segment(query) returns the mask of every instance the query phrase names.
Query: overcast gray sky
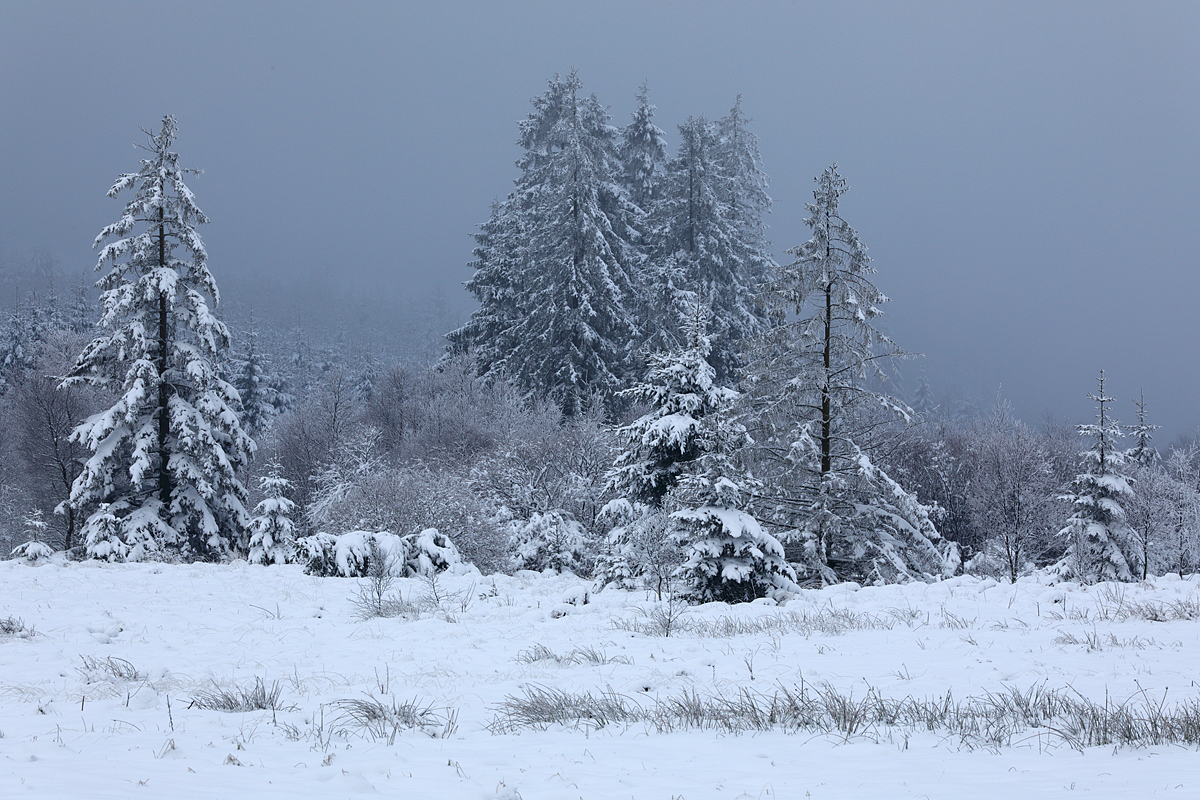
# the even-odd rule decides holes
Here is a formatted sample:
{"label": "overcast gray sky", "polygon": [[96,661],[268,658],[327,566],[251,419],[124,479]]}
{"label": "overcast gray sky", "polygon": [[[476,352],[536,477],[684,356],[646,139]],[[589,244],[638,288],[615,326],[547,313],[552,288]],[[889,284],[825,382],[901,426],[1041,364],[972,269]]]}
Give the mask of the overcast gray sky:
{"label": "overcast gray sky", "polygon": [[1077,419],[1091,414],[1085,395],[1104,366],[1121,420],[1132,421],[1132,398],[1142,386],[1164,441],[1197,425],[1200,218],[1200,4],[1123,2],[867,3],[748,2],[76,3],[0,1],[0,252],[14,258],[35,248],[52,251],[67,271],[92,266],[92,238],[121,208],[103,195],[118,173],[136,168],[138,127],[156,128],[164,112],[178,116],[183,161],[206,171],[190,183],[212,223],[203,230],[215,276],[332,277],[419,294],[437,286],[463,301],[472,230],[515,177],[517,122],[552,74],[574,68],[623,125],[644,78],[672,143],[676,124],[691,114],[722,115],[742,92],[773,186],[772,238],[779,252],[806,239],[802,221],[814,176],[835,159],[852,186],[842,208],[875,257],[880,288],[891,297],[886,323],[902,348],[920,353],[935,390],[956,381],[989,400],[1000,387],[1030,422],[1048,410]]}

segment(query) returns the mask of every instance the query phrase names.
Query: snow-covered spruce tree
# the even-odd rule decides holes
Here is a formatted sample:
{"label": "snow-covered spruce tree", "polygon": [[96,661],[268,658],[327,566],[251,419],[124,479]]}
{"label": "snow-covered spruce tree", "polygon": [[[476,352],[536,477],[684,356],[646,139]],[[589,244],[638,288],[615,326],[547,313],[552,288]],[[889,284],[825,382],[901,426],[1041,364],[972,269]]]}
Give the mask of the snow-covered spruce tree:
{"label": "snow-covered spruce tree", "polygon": [[1097,404],[1097,423],[1078,425],[1080,435],[1091,440],[1092,446],[1082,454],[1085,471],[1074,479],[1071,493],[1063,498],[1072,504],[1074,512],[1060,533],[1068,542],[1066,555],[1055,568],[1061,577],[1088,582],[1108,580],[1131,581],[1133,577],[1129,556],[1132,544],[1124,507],[1132,495],[1127,477],[1118,471],[1125,462],[1125,454],[1118,446],[1122,433],[1117,421],[1111,417],[1109,406],[1114,400],[1104,394],[1104,373],[1101,369],[1098,393],[1086,395]]}
{"label": "snow-covered spruce tree", "polygon": [[258,345],[259,334],[252,313],[245,336],[246,352],[233,359],[234,385],[238,392],[240,403],[240,421],[243,429],[252,436],[257,436],[267,430],[274,418],[288,408],[291,398],[282,388],[282,381],[268,373],[269,361]]}
{"label": "snow-covered spruce tree", "polygon": [[645,381],[625,391],[626,397],[650,407],[644,415],[618,430],[624,447],[607,477],[607,489],[630,500],[657,508],[661,507],[668,492],[675,488],[692,463],[705,453],[702,420],[728,406],[737,395],[734,390],[715,385],[713,369],[708,360],[711,344],[706,332],[707,313],[697,304],[685,325],[685,344],[674,352],[659,352],[651,356]]}
{"label": "snow-covered spruce tree", "polygon": [[295,529],[292,517],[295,511],[295,505],[287,496],[291,484],[281,473],[280,465],[273,460],[266,474],[260,478],[260,488],[265,498],[256,505],[250,527],[248,562],[253,563],[283,564],[291,560],[295,549]]}
{"label": "snow-covered spruce tree", "polygon": [[766,216],[771,212],[772,201],[767,191],[769,180],[763,168],[757,136],[751,132],[749,126],[752,121],[746,117],[741,108],[742,99],[740,93],[729,113],[716,122],[719,140],[717,162],[729,208],[728,215],[738,233],[753,284],[764,279],[773,263],[767,238]]}
{"label": "snow-covered spruce tree", "polygon": [[638,208],[648,212],[661,195],[666,157],[666,144],[664,132],[653,122],[655,107],[649,102],[648,85],[644,81],[637,96],[637,105],[630,122],[621,132],[620,156],[623,168],[622,181],[629,198]]}
{"label": "snow-covered spruce tree", "polygon": [[819,176],[813,202],[807,205],[812,239],[789,251],[797,257],[767,284],[766,296],[777,324],[756,345],[748,381],[756,444],[752,458],[757,476],[767,485],[754,504],[756,511],[803,544],[802,557],[811,575],[826,583],[847,580],[885,582],[950,575],[959,565],[958,549],[939,535],[926,508],[882,470],[872,458],[873,435],[882,423],[911,416],[904,404],[868,387],[868,380],[886,380],[880,361],[900,355],[899,349],[872,324],[886,299],[868,279],[874,270],[858,235],[841,216],[838,203],[847,186],[834,165]]}
{"label": "snow-covered spruce tree", "polygon": [[937,407],[925,370],[921,370],[919,375],[918,384],[913,397],[912,410],[923,420],[929,420],[934,416]]}
{"label": "snow-covered spruce tree", "polygon": [[20,302],[17,307],[10,312],[7,324],[0,335],[0,395],[6,394],[13,386],[20,385],[35,364],[37,344],[44,338],[45,330],[38,308],[31,302]]}
{"label": "snow-covered spruce tree", "polygon": [[597,396],[608,403],[626,383],[631,346],[638,330],[630,306],[634,291],[632,275],[641,256],[636,246],[635,209],[619,186],[621,166],[617,148],[617,132],[596,96],[585,96],[578,76],[573,72],[565,78],[552,78],[545,94],[533,100],[534,109],[521,124],[521,146],[525,149],[515,190],[498,206],[477,241],[476,274],[467,286],[482,304],[466,325],[449,335],[452,350],[473,352],[479,374],[486,377],[510,376],[528,395],[551,397],[569,417],[584,411]]}
{"label": "snow-covered spruce tree", "polygon": [[14,548],[11,554],[12,558],[20,558],[31,564],[47,560],[53,555],[53,550],[44,540],[48,532],[48,525],[44,520],[40,509],[33,509],[26,514],[24,521],[26,541]]}
{"label": "snow-covered spruce tree", "polygon": [[1134,442],[1134,446],[1127,451],[1126,456],[1127,460],[1134,465],[1142,467],[1152,465],[1160,460],[1160,456],[1157,450],[1151,443],[1154,431],[1158,430],[1161,426],[1147,423],[1145,395],[1140,392],[1138,400],[1134,401],[1137,412],[1137,423],[1127,428],[1126,433]]}
{"label": "snow-covered spruce tree", "polygon": [[646,382],[627,392],[652,407],[646,414],[621,430],[626,446],[610,473],[608,488],[634,501],[658,507],[671,492],[680,509],[672,513],[671,539],[683,552],[684,563],[675,572],[684,584],[683,595],[697,602],[720,600],[739,603],[764,596],[768,591],[793,585],[795,575],[785,562],[782,546],[743,509],[746,496],[733,460],[738,449],[746,443],[745,429],[729,413],[738,393],[715,383],[715,372],[708,359],[712,348],[706,332],[706,316],[698,306],[685,327],[686,341],[681,351],[653,356]]}
{"label": "snow-covered spruce tree", "polygon": [[[112,389],[119,397],[111,408],[84,421],[72,436],[93,451],[72,489],[70,503],[78,509],[99,507],[83,526],[91,554],[97,557],[140,558],[170,547],[184,557],[211,559],[225,555],[246,530],[245,491],[237,475],[256,447],[237,421],[237,391],[222,378],[216,365],[229,344],[228,328],[213,313],[219,297],[196,226],[206,221],[183,177],[197,172],[182,168],[172,147],[178,130],[175,118],[167,115],[158,134],[150,134],[139,172],[122,175],[108,192],[110,198],[129,190],[133,193],[119,220],[100,231],[97,271],[111,265],[100,281],[102,313],[99,334],[83,351],[64,384],[87,383]],[[114,542],[113,520],[117,520],[119,541]]]}
{"label": "snow-covered spruce tree", "polygon": [[653,263],[646,276],[650,286],[644,291],[657,303],[653,311],[654,324],[661,329],[656,340],[667,350],[683,345],[682,330],[672,336],[671,330],[699,300],[711,306],[711,360],[718,382],[726,385],[737,379],[741,365],[739,354],[742,340],[756,336],[764,329],[765,315],[757,300],[757,286],[772,264],[761,235],[753,232],[754,206],[746,201],[739,174],[728,172],[722,159],[728,154],[718,126],[703,118],[690,118],[679,128],[680,140],[676,156],[668,162],[663,198],[655,207]]}

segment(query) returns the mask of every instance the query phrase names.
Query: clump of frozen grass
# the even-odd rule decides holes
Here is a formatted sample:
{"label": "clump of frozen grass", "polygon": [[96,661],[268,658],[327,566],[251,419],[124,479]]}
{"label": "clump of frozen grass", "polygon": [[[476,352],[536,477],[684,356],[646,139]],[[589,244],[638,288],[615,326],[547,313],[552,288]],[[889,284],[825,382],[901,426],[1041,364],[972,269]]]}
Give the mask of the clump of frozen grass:
{"label": "clump of frozen grass", "polygon": [[1157,601],[1130,602],[1123,607],[1120,614],[1117,618],[1121,621],[1132,619],[1156,622],[1177,621],[1194,621],[1200,618],[1200,600],[1194,597],[1187,597],[1169,603]]}
{"label": "clump of frozen grass", "polygon": [[574,692],[543,686],[525,687],[523,696],[510,695],[494,708],[495,714],[487,729],[495,734],[544,729],[557,725],[573,729],[641,725],[651,732],[665,733],[682,730],[714,730],[726,733],[779,731],[881,739],[891,732],[940,732],[957,738],[963,746],[1008,746],[1034,735],[1077,748],[1114,745],[1125,746],[1200,745],[1200,699],[1170,706],[1141,692],[1123,702],[1089,700],[1071,689],[1052,690],[1038,684],[1023,692],[1015,688],[956,701],[949,692],[941,697],[886,698],[871,688],[859,698],[828,685],[781,687],[768,694],[745,689],[733,694],[703,696],[693,690],[664,698],[638,700],[615,692],[610,686],[599,692]]}
{"label": "clump of frozen grass", "polygon": [[598,649],[593,646],[578,647],[563,655],[558,655],[544,645],[539,643],[517,654],[516,660],[521,663],[530,664],[546,661],[550,661],[560,665],[582,665],[599,666],[616,663],[621,664],[631,664],[630,660],[623,656],[609,656],[605,651]]}
{"label": "clump of frozen grass", "polygon": [[728,638],[766,634],[841,635],[853,631],[892,629],[898,622],[893,615],[885,616],[830,607],[814,609],[810,611],[791,611],[755,617],[745,617],[725,615],[711,619],[686,617],[686,606],[676,611],[665,603],[651,609],[643,618],[615,620],[613,624],[620,629],[655,636],[669,636],[677,632],[705,638]]}
{"label": "clump of frozen grass", "polygon": [[[1101,586],[1095,594],[1096,620],[1125,622],[1131,620],[1139,620],[1155,622],[1180,621],[1194,621],[1200,618],[1200,600],[1195,595],[1169,602],[1151,600],[1139,601],[1129,599],[1127,587],[1123,584],[1110,583]],[[1076,610],[1065,613],[1068,618],[1088,620],[1088,609]]]}
{"label": "clump of frozen grass", "polygon": [[34,631],[32,627],[27,627],[22,619],[12,616],[0,618],[0,638],[29,638],[34,635]]}
{"label": "clump of frozen grass", "polygon": [[525,686],[521,697],[509,695],[496,708],[497,713],[486,727],[492,734],[502,734],[528,730],[544,730],[554,724],[576,729],[591,728],[598,729],[614,724],[638,722],[645,718],[646,709],[632,699],[618,693],[609,687],[597,694],[589,692],[573,692],[548,686]]}
{"label": "clump of frozen grass", "polygon": [[1056,644],[1063,645],[1085,645],[1089,650],[1100,651],[1106,648],[1127,648],[1140,650],[1150,646],[1159,646],[1153,638],[1145,639],[1136,636],[1124,638],[1120,638],[1111,632],[1105,637],[1094,629],[1090,632],[1084,631],[1081,637],[1071,632],[1063,631],[1052,641]]}
{"label": "clump of frozen grass", "polygon": [[103,680],[115,682],[140,681],[145,677],[127,660],[113,656],[102,658],[81,654],[80,657],[82,664],[77,670],[88,684]]}
{"label": "clump of frozen grass", "polygon": [[278,711],[283,710],[293,710],[294,706],[282,706],[281,701],[282,688],[276,680],[268,687],[262,678],[256,676],[254,686],[222,686],[214,682],[214,689],[197,692],[192,698],[189,707],[233,713],[241,713],[262,710]]}
{"label": "clump of frozen grass", "polygon": [[331,705],[341,712],[334,723],[334,729],[341,733],[353,733],[374,740],[393,744],[400,733],[407,731],[418,731],[433,738],[445,738],[457,732],[457,710],[447,708],[437,712],[432,705],[423,705],[415,699],[410,701],[398,701],[394,698],[383,700],[372,696],[361,699],[351,699],[335,701]]}
{"label": "clump of frozen grass", "polygon": [[964,617],[955,614],[946,609],[944,605],[941,607],[942,620],[939,627],[955,630],[962,630],[967,629],[973,626],[975,620],[969,620]]}

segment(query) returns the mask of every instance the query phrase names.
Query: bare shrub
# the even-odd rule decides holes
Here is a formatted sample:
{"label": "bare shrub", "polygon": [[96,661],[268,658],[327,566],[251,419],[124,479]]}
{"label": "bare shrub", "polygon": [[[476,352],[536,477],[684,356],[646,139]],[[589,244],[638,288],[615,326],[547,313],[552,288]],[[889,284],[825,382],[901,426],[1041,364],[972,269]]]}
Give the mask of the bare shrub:
{"label": "bare shrub", "polygon": [[373,537],[369,543],[369,557],[366,577],[360,580],[357,593],[351,601],[360,619],[383,618],[397,617],[413,611],[412,606],[403,600],[400,592],[395,589],[393,557],[382,549]]}

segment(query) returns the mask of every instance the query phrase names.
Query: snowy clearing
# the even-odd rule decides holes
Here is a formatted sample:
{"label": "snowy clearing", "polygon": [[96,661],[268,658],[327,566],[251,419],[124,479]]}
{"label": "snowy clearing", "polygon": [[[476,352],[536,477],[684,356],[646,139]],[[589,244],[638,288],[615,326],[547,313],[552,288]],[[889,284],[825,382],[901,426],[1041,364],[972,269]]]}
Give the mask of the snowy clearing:
{"label": "snowy clearing", "polygon": [[[780,608],[770,602],[681,608],[656,602],[648,592],[591,591],[590,583],[568,575],[446,576],[438,581],[439,606],[429,600],[433,587],[417,578],[397,581],[409,610],[401,617],[360,620],[355,612],[356,580],[309,577],[297,567],[73,563],[31,567],[11,561],[0,563],[0,793],[9,797],[343,797],[363,793],[439,798],[770,798],[1074,796],[1081,791],[1104,797],[1196,797],[1200,791],[1200,763],[1195,746],[1161,740],[1199,735],[1200,583],[1164,576],[1147,585],[1078,586],[1026,579],[1014,586],[967,577],[937,583],[808,591]],[[988,717],[1016,696],[1069,711],[1040,725]],[[796,717],[765,719],[752,716],[785,697],[806,698]],[[1084,746],[1084,738],[1122,735],[1121,724],[1143,744]],[[1110,731],[1071,729],[1086,711],[1116,723]],[[877,719],[887,708],[899,715],[891,726]]]}

